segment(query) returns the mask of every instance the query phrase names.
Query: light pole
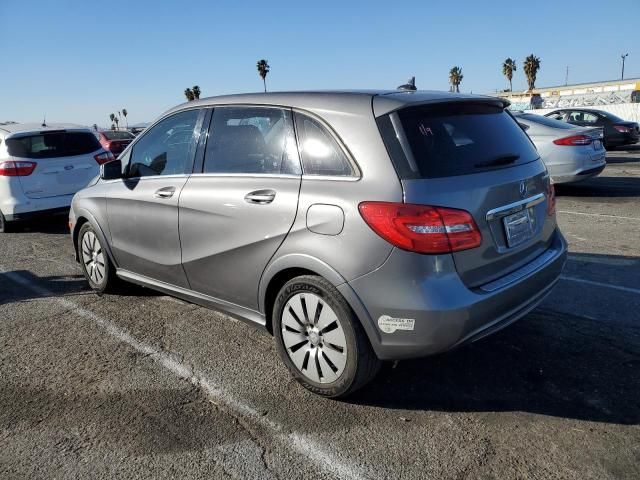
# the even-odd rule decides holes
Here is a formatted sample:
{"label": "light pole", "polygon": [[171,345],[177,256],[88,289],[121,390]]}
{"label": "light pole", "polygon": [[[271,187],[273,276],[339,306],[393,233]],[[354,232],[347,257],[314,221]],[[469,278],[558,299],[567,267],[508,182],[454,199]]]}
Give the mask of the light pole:
{"label": "light pole", "polygon": [[623,81],[624,77],[624,69],[626,56],[627,58],[629,54],[627,53],[622,55],[621,54],[622,62],[622,69],[621,78]]}

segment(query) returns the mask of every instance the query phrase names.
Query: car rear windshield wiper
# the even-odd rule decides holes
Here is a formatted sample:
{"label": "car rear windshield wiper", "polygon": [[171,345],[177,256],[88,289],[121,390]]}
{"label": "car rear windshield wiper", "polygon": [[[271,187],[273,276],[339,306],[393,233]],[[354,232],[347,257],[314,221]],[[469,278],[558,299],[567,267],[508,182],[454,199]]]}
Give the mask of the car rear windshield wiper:
{"label": "car rear windshield wiper", "polygon": [[485,167],[504,165],[508,164],[513,163],[519,159],[521,155],[513,154],[506,154],[508,155],[503,155],[486,161],[475,164],[474,167],[478,168]]}

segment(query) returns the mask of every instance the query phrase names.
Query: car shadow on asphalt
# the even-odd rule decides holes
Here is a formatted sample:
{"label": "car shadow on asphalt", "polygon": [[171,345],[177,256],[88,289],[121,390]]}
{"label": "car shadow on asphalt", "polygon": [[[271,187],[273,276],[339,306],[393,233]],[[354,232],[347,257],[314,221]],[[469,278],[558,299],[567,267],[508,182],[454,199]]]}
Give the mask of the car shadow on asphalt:
{"label": "car shadow on asphalt", "polygon": [[590,179],[575,183],[565,184],[555,184],[556,196],[579,197],[640,197],[640,177],[613,177],[599,176]]}
{"label": "car shadow on asphalt", "polygon": [[443,355],[386,365],[377,380],[350,398],[350,402],[394,409],[457,412],[522,412],[591,421],[634,425],[640,423],[640,330],[586,318],[538,309],[515,324],[497,334]]}
{"label": "car shadow on asphalt", "polygon": [[68,219],[67,215],[52,215],[54,216],[43,217],[39,217],[25,221],[16,222],[13,226],[15,233],[31,233],[56,234],[69,234]]}
{"label": "car shadow on asphalt", "polygon": [[[72,275],[64,275],[38,276],[27,270],[15,270],[0,274],[0,306],[7,304],[21,302],[41,298],[49,298],[53,295],[57,297],[68,297],[90,295],[97,295],[90,287],[84,276],[80,274]],[[163,293],[136,285],[128,283],[122,283],[112,295],[124,297],[150,297],[163,296]],[[29,288],[25,285],[33,285],[35,288]]]}

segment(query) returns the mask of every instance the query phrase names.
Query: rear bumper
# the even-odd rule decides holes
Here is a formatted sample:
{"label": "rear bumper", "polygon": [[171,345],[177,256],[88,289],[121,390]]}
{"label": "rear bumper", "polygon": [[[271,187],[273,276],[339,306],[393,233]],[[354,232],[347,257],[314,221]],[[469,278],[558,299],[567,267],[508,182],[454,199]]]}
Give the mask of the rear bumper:
{"label": "rear bumper", "polygon": [[[449,256],[421,256],[396,249],[387,262],[377,270],[339,287],[363,322],[375,352],[382,360],[395,360],[418,357],[439,353],[482,338],[516,321],[537,306],[551,290],[558,280],[566,260],[566,242],[558,230],[550,248],[535,260],[505,277],[478,288],[470,289],[462,283]],[[399,318],[405,326],[390,333],[383,332],[379,325],[387,323]]]}
{"label": "rear bumper", "polygon": [[608,135],[605,139],[605,145],[609,148],[619,146],[636,144],[640,139],[639,134],[632,132],[627,133],[620,133],[612,134]]}
{"label": "rear bumper", "polygon": [[5,185],[0,184],[0,210],[8,221],[31,218],[36,215],[40,215],[49,213],[53,211],[68,211],[73,198],[73,194],[41,198],[31,198],[27,197],[22,193],[22,189],[12,185],[10,189]]}
{"label": "rear bumper", "polygon": [[594,177],[598,175],[604,170],[606,166],[606,162],[594,168],[591,168],[579,171],[571,175],[557,176],[551,175],[555,183],[568,183],[581,181],[590,178]]}

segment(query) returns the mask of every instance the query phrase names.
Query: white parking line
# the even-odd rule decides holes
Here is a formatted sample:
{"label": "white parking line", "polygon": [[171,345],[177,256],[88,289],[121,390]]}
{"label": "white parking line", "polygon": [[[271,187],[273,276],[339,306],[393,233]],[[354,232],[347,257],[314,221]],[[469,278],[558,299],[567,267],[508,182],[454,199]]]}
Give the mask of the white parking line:
{"label": "white parking line", "polygon": [[570,211],[558,210],[557,213],[570,214],[588,216],[602,217],[622,219],[632,220],[636,221],[640,221],[640,218],[634,217],[622,216],[606,214],[592,213],[582,212]]}
{"label": "white parking line", "polygon": [[223,404],[235,414],[245,417],[271,432],[274,437],[284,442],[293,451],[303,456],[323,472],[341,479],[357,479],[370,478],[359,471],[357,467],[339,459],[323,445],[308,436],[294,432],[289,434],[285,427],[267,418],[250,405],[236,398],[209,379],[201,372],[178,360],[165,352],[160,351],[145,343],[138,340],[116,324],[75,303],[33,283],[15,272],[9,271],[0,265],[0,274],[20,285],[43,297],[48,297],[70,312],[93,322],[118,341],[126,344],[171,372],[177,377],[190,382],[201,389],[210,399]]}
{"label": "white parking line", "polygon": [[617,290],[640,295],[640,289],[633,288],[631,287],[627,287],[600,282],[579,278],[563,275],[561,275],[561,279],[595,286]]}

